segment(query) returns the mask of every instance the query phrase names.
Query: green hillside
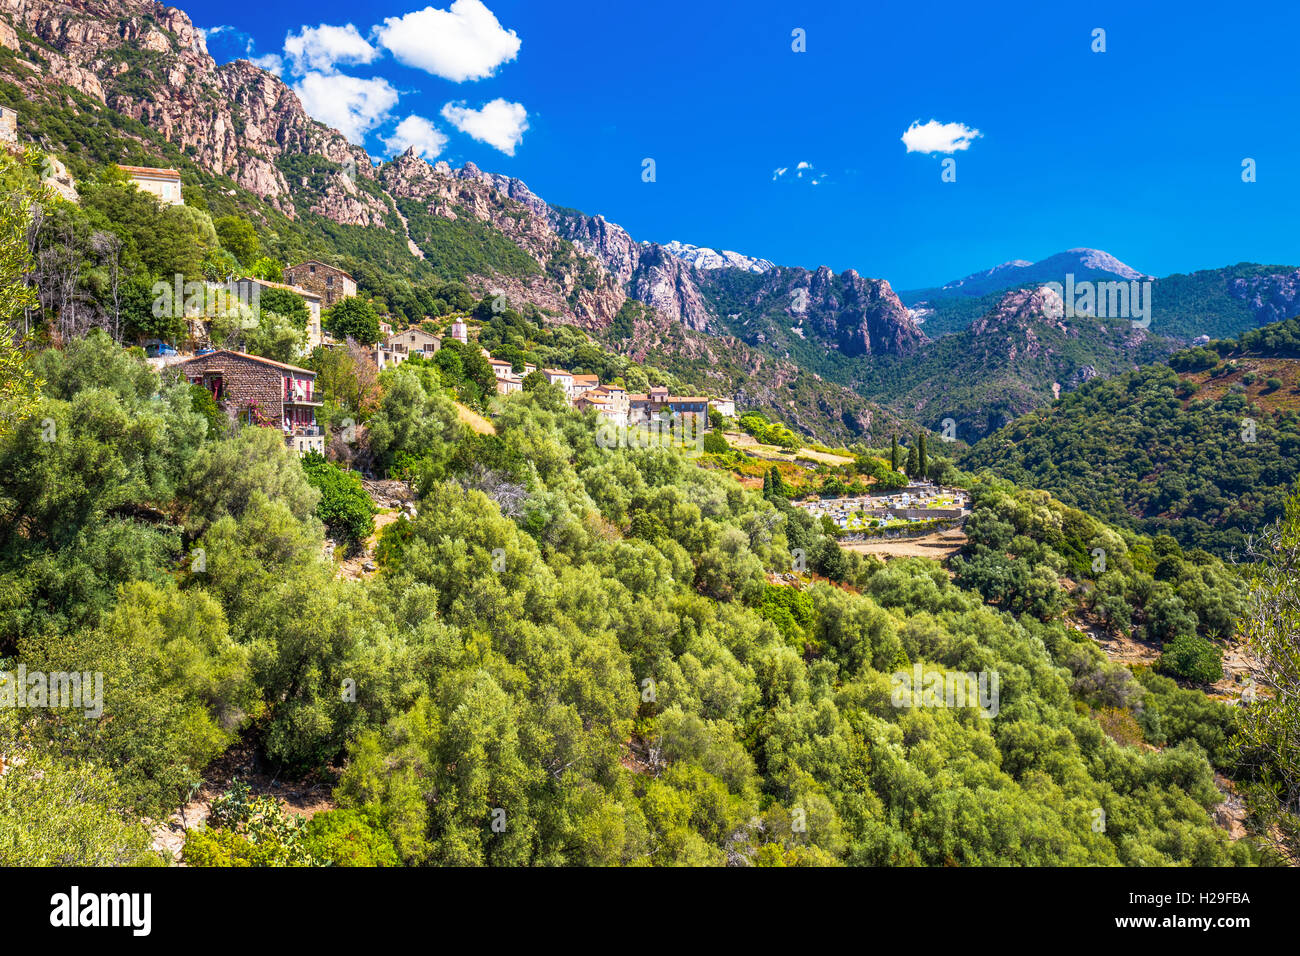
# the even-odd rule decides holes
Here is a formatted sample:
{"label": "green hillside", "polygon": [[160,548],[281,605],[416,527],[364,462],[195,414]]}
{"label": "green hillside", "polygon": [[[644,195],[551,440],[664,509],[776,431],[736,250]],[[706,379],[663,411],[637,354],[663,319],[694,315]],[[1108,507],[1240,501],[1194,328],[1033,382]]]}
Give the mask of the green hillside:
{"label": "green hillside", "polygon": [[[1176,354],[1169,365],[1154,365],[1108,380],[1094,380],[1050,406],[1023,417],[977,444],[962,460],[963,468],[991,470],[1023,485],[1046,489],[1061,499],[1121,525],[1152,534],[1168,533],[1187,546],[1203,547],[1222,554],[1243,550],[1247,536],[1279,518],[1300,465],[1300,369],[1296,360],[1298,322],[1292,319],[1246,335],[1240,339]],[[1253,443],[1245,440],[1253,421]]]}

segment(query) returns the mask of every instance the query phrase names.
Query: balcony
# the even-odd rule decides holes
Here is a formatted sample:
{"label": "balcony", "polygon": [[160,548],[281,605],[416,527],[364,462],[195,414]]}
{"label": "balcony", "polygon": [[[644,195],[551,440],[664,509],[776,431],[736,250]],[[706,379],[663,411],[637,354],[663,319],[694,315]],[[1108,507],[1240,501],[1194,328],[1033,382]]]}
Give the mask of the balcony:
{"label": "balcony", "polygon": [[311,452],[324,455],[325,449],[325,437],[323,429],[319,426],[295,426],[290,430],[285,430],[285,442],[300,457]]}

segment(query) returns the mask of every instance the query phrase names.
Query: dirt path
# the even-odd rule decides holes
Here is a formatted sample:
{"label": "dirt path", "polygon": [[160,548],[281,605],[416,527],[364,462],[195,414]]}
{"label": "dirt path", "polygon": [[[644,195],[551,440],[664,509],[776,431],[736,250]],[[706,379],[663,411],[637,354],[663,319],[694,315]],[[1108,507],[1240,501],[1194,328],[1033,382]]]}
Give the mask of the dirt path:
{"label": "dirt path", "polygon": [[875,554],[887,560],[896,557],[923,557],[941,561],[950,557],[966,545],[967,538],[964,532],[958,529],[951,529],[919,537],[892,539],[886,538],[864,541],[841,542],[842,548],[864,554]]}
{"label": "dirt path", "polygon": [[[363,480],[362,484],[378,511],[374,518],[374,531],[357,554],[340,559],[336,572],[337,576],[354,580],[358,580],[377,571],[374,559],[379,535],[383,528],[394,522],[404,513],[413,517],[416,511],[414,490],[406,483],[394,480]],[[331,544],[330,548],[332,560],[333,548]]]}
{"label": "dirt path", "polygon": [[173,865],[179,866],[181,854],[188,831],[202,825],[209,817],[211,800],[228,790],[236,778],[248,785],[252,796],[270,795],[279,800],[289,812],[309,819],[318,813],[336,808],[332,798],[332,781],[315,774],[301,781],[281,782],[277,775],[265,773],[249,746],[240,746],[219,757],[205,772],[203,783],[191,799],[165,822],[154,826],[152,830],[154,848],[169,854]]}

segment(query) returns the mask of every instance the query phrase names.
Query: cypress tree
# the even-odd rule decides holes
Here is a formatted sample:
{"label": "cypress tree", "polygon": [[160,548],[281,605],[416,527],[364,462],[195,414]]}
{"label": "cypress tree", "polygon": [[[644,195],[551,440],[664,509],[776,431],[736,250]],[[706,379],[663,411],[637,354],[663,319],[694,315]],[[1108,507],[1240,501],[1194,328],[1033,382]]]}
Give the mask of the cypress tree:
{"label": "cypress tree", "polygon": [[772,486],[772,470],[770,469],[764,472],[763,497],[769,500],[772,496],[773,487]]}
{"label": "cypress tree", "polygon": [[918,453],[916,444],[915,443],[909,448],[906,467],[906,473],[909,478],[915,478],[918,470]]}
{"label": "cypress tree", "polygon": [[891,470],[895,471],[899,471],[899,447],[896,433],[891,439],[891,445],[890,458]]}
{"label": "cypress tree", "polygon": [[925,432],[921,431],[918,435],[917,446],[918,444],[918,460],[919,474],[922,479],[926,478],[928,471],[927,438]]}

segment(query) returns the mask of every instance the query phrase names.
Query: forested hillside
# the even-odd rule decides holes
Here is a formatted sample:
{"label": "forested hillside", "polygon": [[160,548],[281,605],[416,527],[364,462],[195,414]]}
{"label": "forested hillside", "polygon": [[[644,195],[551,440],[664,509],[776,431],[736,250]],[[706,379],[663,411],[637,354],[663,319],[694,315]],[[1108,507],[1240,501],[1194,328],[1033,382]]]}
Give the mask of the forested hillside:
{"label": "forested hillside", "polygon": [[[932,562],[869,562],[843,552],[808,519],[666,449],[607,449],[596,444],[594,420],[564,409],[545,391],[512,397],[499,408],[494,439],[464,432],[432,370],[396,369],[366,430],[419,475],[418,518],[391,523],[381,537],[381,573],[359,581],[340,579],[323,556],[318,494],[273,431],[210,432],[186,384],[167,383],[99,333],[39,358],[44,397],[3,445],[3,653],[31,668],[103,671],[105,719],[49,712],[17,722],[4,711],[7,745],[25,756],[0,790],[31,795],[2,824],[37,834],[4,851],[5,861],[141,862],[151,853],[140,817],[165,815],[183,799],[213,758],[239,740],[253,742],[283,774],[327,773],[346,829],[408,863],[1221,863],[1252,858],[1213,824],[1207,809],[1219,800],[1200,728],[1148,730],[1159,751],[1109,734],[1079,677],[1100,654],[1053,616],[1064,592],[1036,571],[1033,600],[980,593],[987,568],[977,553],[955,583]],[[891,674],[917,666],[1001,675],[997,714],[891,705]],[[267,839],[213,825],[191,850],[195,860],[268,858]],[[790,569],[792,547],[808,554],[808,568],[849,587],[804,578],[793,587],[771,583],[770,572]],[[310,859],[335,852],[324,817],[305,843]],[[1162,707],[1185,708],[1196,694],[1157,684]],[[1019,521],[1013,498],[985,503],[990,520]],[[1124,568],[1120,538],[1095,525],[1114,552]],[[66,437],[42,442],[46,418]],[[1195,609],[1208,597],[1179,589]],[[1122,707],[1142,695],[1125,683]],[[63,800],[80,793],[75,820]],[[1221,627],[1207,607],[1207,634]],[[1111,822],[1094,830],[1098,807]]]}
{"label": "forested hillside", "polygon": [[[552,210],[517,181],[402,155],[381,166],[303,112],[286,86],[243,60],[217,68],[185,15],[141,1],[80,0],[84,16],[64,19],[12,0],[0,51],[0,103],[18,107],[23,151],[0,150],[0,866],[1270,866],[1295,861],[1297,840],[1290,584],[1300,543],[1300,497],[1274,546],[1239,563],[1248,535],[1284,515],[1300,452],[1300,320],[1176,353],[1168,364],[1129,370],[1175,347],[1124,322],[1064,319],[1036,289],[999,296],[967,331],[928,343],[885,281],[784,267],[685,281],[682,261],[578,212]],[[323,312],[324,343],[309,348],[307,301],[277,279],[308,256],[348,269],[358,289]],[[609,385],[601,401],[662,385],[679,397],[644,425],[617,425],[552,369]],[[116,164],[170,162],[182,173],[184,203],[161,204]],[[907,514],[919,496],[946,517],[944,560],[911,556],[935,521]],[[97,688],[92,707],[61,704],[47,675],[82,676]],[[866,507],[889,518],[870,542],[833,513]],[[431,344],[382,359],[380,321]],[[233,276],[257,276],[266,293],[250,304],[218,294]],[[76,193],[56,196],[53,155],[66,155]],[[164,299],[188,280],[204,300],[195,308]],[[948,417],[958,426],[952,449],[928,438]],[[311,808],[290,807],[282,786],[311,792]],[[734,418],[699,395],[735,394]],[[843,439],[837,446],[808,444],[795,430]],[[961,442],[999,428],[957,460]],[[104,79],[77,66],[101,55]]]}
{"label": "forested hillside", "polygon": [[1112,379],[1091,381],[1047,408],[1031,413],[979,443],[961,460],[964,468],[987,468],[1018,483],[1047,490],[1114,523],[1151,534],[1168,533],[1188,547],[1202,547],[1218,553],[1243,552],[1248,535],[1280,519],[1300,461],[1300,370],[1297,366],[1297,320],[1291,320],[1251,332],[1234,341],[1220,342],[1175,354],[1168,365],[1152,365]]}

